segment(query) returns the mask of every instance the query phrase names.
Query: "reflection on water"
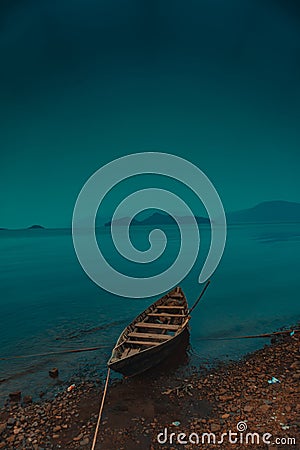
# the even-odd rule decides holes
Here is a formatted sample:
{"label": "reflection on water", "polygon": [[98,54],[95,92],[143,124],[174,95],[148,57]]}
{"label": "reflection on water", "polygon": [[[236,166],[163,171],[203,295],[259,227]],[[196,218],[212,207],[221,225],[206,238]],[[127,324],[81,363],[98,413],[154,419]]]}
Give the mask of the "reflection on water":
{"label": "reflection on water", "polygon": [[267,243],[273,243],[283,241],[291,241],[300,240],[300,230],[290,230],[272,231],[272,230],[268,232],[262,232],[257,235],[254,239]]}

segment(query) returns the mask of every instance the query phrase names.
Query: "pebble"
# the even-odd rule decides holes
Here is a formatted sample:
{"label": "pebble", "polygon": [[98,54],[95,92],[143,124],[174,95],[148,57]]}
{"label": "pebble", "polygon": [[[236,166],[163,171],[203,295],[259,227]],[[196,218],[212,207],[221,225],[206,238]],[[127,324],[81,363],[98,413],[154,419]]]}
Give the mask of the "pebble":
{"label": "pebble", "polygon": [[210,427],[211,432],[217,432],[221,430],[221,426],[219,425],[220,424],[212,423]]}
{"label": "pebble", "polygon": [[49,372],[49,376],[52,378],[57,378],[59,374],[58,368],[52,368],[54,369],[50,369]]}
{"label": "pebble", "polygon": [[258,409],[259,411],[264,413],[268,411],[270,409],[270,405],[264,404],[266,405],[261,405]]}
{"label": "pebble", "polygon": [[79,435],[73,438],[73,441],[77,442],[75,441],[80,441],[82,439],[83,435],[84,434],[79,434]]}
{"label": "pebble", "polygon": [[33,401],[31,396],[24,396],[23,398],[23,402],[26,406],[26,404],[31,404],[32,402]]}
{"label": "pebble", "polygon": [[11,417],[7,420],[7,425],[8,427],[12,427],[15,423],[16,422],[15,418]]}
{"label": "pebble", "polygon": [[244,412],[249,413],[251,413],[253,410],[253,406],[250,405],[246,405],[244,408]]}

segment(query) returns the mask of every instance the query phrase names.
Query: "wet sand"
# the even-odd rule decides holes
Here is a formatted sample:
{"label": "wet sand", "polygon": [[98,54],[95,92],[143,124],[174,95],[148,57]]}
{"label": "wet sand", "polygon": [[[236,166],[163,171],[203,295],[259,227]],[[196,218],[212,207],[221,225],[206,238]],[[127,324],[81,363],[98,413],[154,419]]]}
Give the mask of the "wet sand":
{"label": "wet sand", "polygon": [[[215,448],[243,450],[247,448],[277,450],[287,448],[300,449],[300,373],[299,334],[281,338],[237,362],[227,363],[208,371],[200,370],[180,376],[154,373],[110,383],[106,399],[96,447],[97,450],[139,450]],[[73,391],[60,393],[54,400],[25,405],[10,403],[0,411],[0,449],[31,449],[35,450],[50,449],[91,449],[103,388],[103,383],[98,380],[77,385]],[[253,444],[245,442],[247,433],[257,433]],[[238,436],[231,434],[231,439],[240,439],[240,443],[230,443],[228,434],[230,430]],[[272,376],[280,381],[269,385]],[[220,444],[222,433],[227,433]],[[213,445],[213,436],[213,432],[217,443]],[[289,440],[289,445],[281,445]],[[197,435],[200,441],[197,445]]]}

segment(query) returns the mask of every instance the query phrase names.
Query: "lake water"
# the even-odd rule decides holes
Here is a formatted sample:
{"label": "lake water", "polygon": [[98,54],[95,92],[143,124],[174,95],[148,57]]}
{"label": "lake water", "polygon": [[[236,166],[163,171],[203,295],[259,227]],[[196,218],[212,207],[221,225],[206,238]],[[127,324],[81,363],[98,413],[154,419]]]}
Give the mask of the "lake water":
{"label": "lake water", "polygon": [[[102,349],[96,352],[42,357],[18,360],[0,361],[0,380],[0,399],[2,403],[9,392],[20,389],[25,394],[36,396],[41,390],[51,394],[60,388],[56,381],[49,378],[48,370],[53,367],[59,367],[61,381],[76,380],[85,376],[102,377],[106,370],[106,362],[113,346],[122,329],[141,311],[155,299],[129,299],[115,296],[99,288],[86,276],[78,262],[73,247],[70,230],[29,230],[24,231],[0,231],[0,250],[1,322],[0,327],[1,357],[39,353],[104,345]],[[271,332],[283,326],[294,324],[300,319],[299,294],[300,224],[253,225],[229,226],[226,249],[221,262],[203,299],[193,313],[191,324],[191,364],[213,363],[219,360],[235,359],[264,345],[268,340],[203,340],[203,338],[227,337]],[[164,256],[155,264],[133,265],[120,258],[113,249],[108,229],[99,229],[97,235],[102,248],[113,265],[129,275],[148,276],[165,269],[172,263],[179,248],[179,236],[176,226],[167,226],[168,246]],[[181,283],[190,305],[195,301],[201,289],[197,281],[210,241],[209,227],[201,226],[201,254],[192,270]],[[146,249],[149,230],[145,227],[134,227],[131,238],[139,249]]]}

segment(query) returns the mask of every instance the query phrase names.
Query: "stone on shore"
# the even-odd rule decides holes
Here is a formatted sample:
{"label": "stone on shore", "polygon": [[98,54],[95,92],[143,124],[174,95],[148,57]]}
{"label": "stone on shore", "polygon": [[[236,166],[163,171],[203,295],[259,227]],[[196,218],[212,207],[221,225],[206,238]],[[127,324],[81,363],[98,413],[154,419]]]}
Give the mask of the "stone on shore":
{"label": "stone on shore", "polygon": [[49,376],[52,378],[57,378],[59,374],[58,368],[52,368],[54,369],[49,370]]}
{"label": "stone on shore", "polygon": [[21,391],[17,391],[13,392],[9,394],[9,398],[11,402],[20,402],[21,400]]}

